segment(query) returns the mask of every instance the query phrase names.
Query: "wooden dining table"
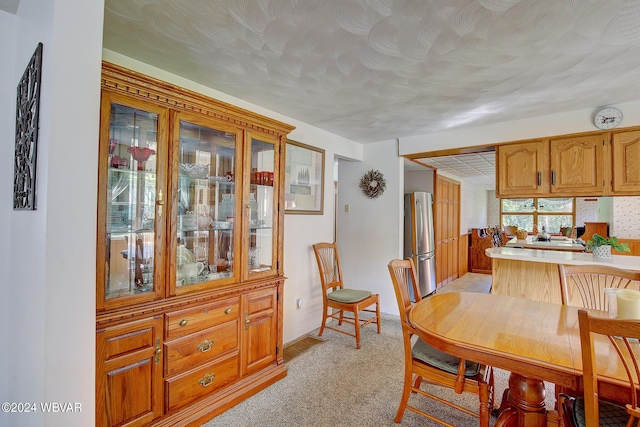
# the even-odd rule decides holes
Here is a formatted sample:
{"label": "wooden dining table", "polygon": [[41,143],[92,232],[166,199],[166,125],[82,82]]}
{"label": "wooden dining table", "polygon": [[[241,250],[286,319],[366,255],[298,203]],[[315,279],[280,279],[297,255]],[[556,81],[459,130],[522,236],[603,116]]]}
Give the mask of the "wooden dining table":
{"label": "wooden dining table", "polygon": [[[502,403],[496,426],[536,426],[558,425],[563,422],[556,409],[545,407],[545,380],[565,389],[580,390],[582,381],[582,364],[577,311],[580,308],[501,295],[465,292],[452,292],[433,295],[418,302],[411,311],[410,318],[420,338],[437,348],[455,356],[510,371],[506,401]],[[625,373],[610,345],[602,341],[597,354],[597,370],[600,384],[599,389],[601,397],[621,398],[628,389]],[[601,315],[607,313],[589,310]]]}

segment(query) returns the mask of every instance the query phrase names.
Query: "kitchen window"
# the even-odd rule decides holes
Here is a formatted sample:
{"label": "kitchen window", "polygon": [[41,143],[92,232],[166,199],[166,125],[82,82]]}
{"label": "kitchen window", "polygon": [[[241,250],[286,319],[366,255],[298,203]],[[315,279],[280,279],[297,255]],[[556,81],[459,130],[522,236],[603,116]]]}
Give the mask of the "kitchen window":
{"label": "kitchen window", "polygon": [[516,226],[520,229],[524,229],[529,232],[533,232],[534,224],[537,224],[538,230],[542,231],[543,227],[549,233],[560,233],[560,227],[572,227],[575,223],[575,198],[571,197],[564,198],[530,198],[508,199],[501,199],[501,211],[500,213],[502,226]]}

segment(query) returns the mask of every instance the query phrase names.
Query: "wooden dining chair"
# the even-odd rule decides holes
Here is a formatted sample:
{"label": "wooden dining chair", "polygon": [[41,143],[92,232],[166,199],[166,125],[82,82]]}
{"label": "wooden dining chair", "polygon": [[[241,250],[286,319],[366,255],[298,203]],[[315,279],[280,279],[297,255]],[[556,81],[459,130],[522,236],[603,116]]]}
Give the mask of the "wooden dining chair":
{"label": "wooden dining chair", "polygon": [[[410,296],[410,287],[417,302],[421,299],[417,284],[415,268],[412,259],[403,260],[393,259],[388,265],[398,304],[403,335],[405,368],[404,385],[400,405],[394,420],[397,424],[402,420],[405,410],[409,409],[439,423],[446,425],[450,424],[416,407],[409,405],[410,392],[415,392],[479,418],[481,427],[489,427],[489,417],[493,407],[494,385],[493,372],[491,367],[457,358],[433,347],[419,337],[413,346],[411,340],[416,331],[409,318],[409,314],[413,306]],[[479,395],[479,413],[474,412],[420,389],[421,380],[451,389],[458,393],[467,392]]]}
{"label": "wooden dining chair", "polygon": [[509,226],[504,226],[504,233],[505,233],[507,237],[511,238],[515,237],[518,227],[517,225],[513,226],[514,225],[507,225]]}
{"label": "wooden dining chair", "polygon": [[[638,355],[638,339],[640,339],[640,320],[633,320],[598,317],[591,315],[588,310],[580,309],[578,313],[583,370],[584,386],[584,397],[572,398],[572,412],[568,413],[565,419],[567,423],[576,427],[623,426],[632,427],[634,420],[640,420],[640,411],[635,391],[640,385],[638,381],[640,374]],[[605,401],[598,398],[598,382],[596,360],[596,354],[603,352],[602,345],[612,345],[611,357],[617,356],[627,375],[629,388],[628,400],[625,406]],[[596,335],[606,337],[606,341],[596,339]]]}
{"label": "wooden dining chair", "polygon": [[608,310],[608,303],[604,288],[624,288],[631,287],[636,290],[640,284],[640,271],[634,271],[626,270],[610,266],[596,265],[565,265],[559,264],[559,270],[563,304],[568,305],[601,310]]}
{"label": "wooden dining chair", "polygon": [[[377,324],[377,331],[380,335],[380,316],[379,295],[366,290],[361,290],[344,288],[339,255],[336,243],[316,243],[313,247],[318,266],[322,286],[323,306],[323,317],[319,335],[322,336],[325,328],[351,336],[356,338],[356,348],[360,349],[361,328],[373,323]],[[354,325],[355,333],[351,333],[342,329],[334,328],[326,323],[332,319],[337,320],[339,326],[346,322]],[[368,318],[360,318],[361,311],[374,314]],[[375,311],[371,308],[375,304]],[[345,312],[351,313],[351,315],[345,314]]]}
{"label": "wooden dining chair", "polygon": [[[608,301],[604,288],[623,288],[632,287],[637,288],[640,284],[640,272],[621,269],[616,267],[599,265],[565,265],[559,264],[559,271],[563,304],[591,309],[608,311]],[[563,418],[567,418],[567,423],[571,423],[574,411],[573,407],[576,403],[576,396],[580,395],[579,391],[569,389],[555,385],[555,392],[558,409],[562,410]]]}

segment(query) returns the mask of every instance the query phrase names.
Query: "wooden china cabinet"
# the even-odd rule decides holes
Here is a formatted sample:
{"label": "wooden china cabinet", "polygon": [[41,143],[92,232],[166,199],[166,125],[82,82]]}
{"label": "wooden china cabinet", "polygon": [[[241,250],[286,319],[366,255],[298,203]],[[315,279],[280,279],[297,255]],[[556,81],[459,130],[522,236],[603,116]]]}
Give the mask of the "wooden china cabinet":
{"label": "wooden china cabinet", "polygon": [[293,127],[105,62],[103,63],[98,196],[96,406],[96,426],[198,425],[287,375],[282,357],[283,245],[283,201],[284,141]]}

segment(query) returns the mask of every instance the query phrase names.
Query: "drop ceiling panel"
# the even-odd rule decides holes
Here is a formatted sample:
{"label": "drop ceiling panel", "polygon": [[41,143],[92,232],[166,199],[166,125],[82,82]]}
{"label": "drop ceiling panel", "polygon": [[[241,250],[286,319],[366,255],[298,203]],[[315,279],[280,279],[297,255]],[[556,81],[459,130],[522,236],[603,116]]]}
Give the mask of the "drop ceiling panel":
{"label": "drop ceiling panel", "polygon": [[471,178],[475,184],[488,189],[495,189],[495,152],[484,152],[482,153],[464,154],[458,155],[435,157],[416,159],[421,163],[428,165],[447,175],[453,175],[460,178]]}

